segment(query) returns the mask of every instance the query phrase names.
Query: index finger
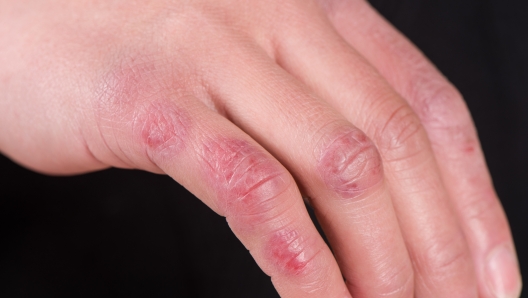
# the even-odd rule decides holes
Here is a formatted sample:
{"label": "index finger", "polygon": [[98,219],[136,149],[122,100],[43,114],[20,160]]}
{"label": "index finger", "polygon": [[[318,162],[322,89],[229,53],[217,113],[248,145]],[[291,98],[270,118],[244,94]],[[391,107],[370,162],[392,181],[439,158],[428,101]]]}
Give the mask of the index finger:
{"label": "index finger", "polygon": [[[207,95],[199,92],[193,92],[181,85],[162,83],[167,81],[174,82],[174,65],[167,62],[161,53],[140,59],[118,58],[126,61],[110,67],[109,74],[102,79],[105,90],[102,96],[94,101],[94,121],[99,129],[88,133],[100,142],[88,142],[98,160],[111,164],[114,156],[131,167],[167,174],[184,186],[220,215],[225,216],[230,227],[249,251],[263,271],[270,276],[275,287],[282,297],[334,297],[345,298],[350,296],[333,255],[317,231],[307,212],[299,191],[291,175],[280,163],[249,136],[225,118],[204,105]],[[105,149],[95,148],[94,144],[103,144]],[[193,81],[191,85],[201,84]]]}

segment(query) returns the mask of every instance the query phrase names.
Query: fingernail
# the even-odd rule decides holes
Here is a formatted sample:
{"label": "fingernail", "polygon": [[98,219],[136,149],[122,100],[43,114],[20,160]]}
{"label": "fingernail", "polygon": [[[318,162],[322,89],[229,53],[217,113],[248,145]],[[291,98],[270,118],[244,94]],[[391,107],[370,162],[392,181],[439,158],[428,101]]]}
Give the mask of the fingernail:
{"label": "fingernail", "polygon": [[521,281],[517,259],[513,249],[506,245],[501,245],[493,250],[488,256],[488,261],[486,270],[488,286],[496,298],[517,298],[520,296],[521,286]]}

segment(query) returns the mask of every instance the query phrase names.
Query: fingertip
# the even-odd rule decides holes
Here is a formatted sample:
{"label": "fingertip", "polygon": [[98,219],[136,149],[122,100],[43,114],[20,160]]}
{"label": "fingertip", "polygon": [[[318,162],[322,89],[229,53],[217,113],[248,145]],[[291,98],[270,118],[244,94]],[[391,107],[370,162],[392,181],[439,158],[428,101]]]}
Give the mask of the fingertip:
{"label": "fingertip", "polygon": [[494,298],[517,298],[521,295],[522,283],[517,258],[513,248],[509,245],[500,245],[489,253],[486,261],[485,270],[486,282]]}

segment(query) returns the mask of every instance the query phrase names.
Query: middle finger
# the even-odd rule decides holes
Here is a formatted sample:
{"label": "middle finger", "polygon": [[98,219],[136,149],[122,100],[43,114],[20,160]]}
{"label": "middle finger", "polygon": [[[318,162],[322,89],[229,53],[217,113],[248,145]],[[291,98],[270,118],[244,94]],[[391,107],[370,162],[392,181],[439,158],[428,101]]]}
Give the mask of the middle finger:
{"label": "middle finger", "polygon": [[[216,90],[217,105],[221,111],[267,149],[289,169],[313,199],[313,204],[331,243],[352,295],[357,298],[368,297],[411,297],[413,292],[412,266],[406,250],[383,174],[381,160],[372,142],[359,130],[324,102],[312,94],[290,75],[277,65],[261,51],[257,49],[232,53],[213,62],[224,71],[221,76],[207,78],[212,90]],[[233,81],[234,76],[244,80]]]}

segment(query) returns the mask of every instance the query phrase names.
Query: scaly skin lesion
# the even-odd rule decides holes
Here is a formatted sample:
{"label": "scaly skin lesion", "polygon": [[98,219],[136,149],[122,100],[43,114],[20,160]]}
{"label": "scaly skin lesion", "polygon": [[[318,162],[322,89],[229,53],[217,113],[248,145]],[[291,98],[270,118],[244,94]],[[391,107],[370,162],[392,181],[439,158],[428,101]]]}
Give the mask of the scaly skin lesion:
{"label": "scaly skin lesion", "polygon": [[318,168],[324,181],[328,188],[334,191],[339,198],[353,201],[362,198],[367,193],[377,186],[381,184],[383,180],[383,171],[380,157],[373,143],[361,132],[357,129],[348,126],[343,132],[338,132],[336,137],[327,144],[322,151],[318,164]]}
{"label": "scaly skin lesion", "polygon": [[292,185],[292,179],[287,171],[277,162],[259,148],[244,140],[222,137],[204,144],[202,157],[204,164],[204,172],[212,187],[216,190],[218,202],[227,216],[265,216],[282,202],[277,199]]}

